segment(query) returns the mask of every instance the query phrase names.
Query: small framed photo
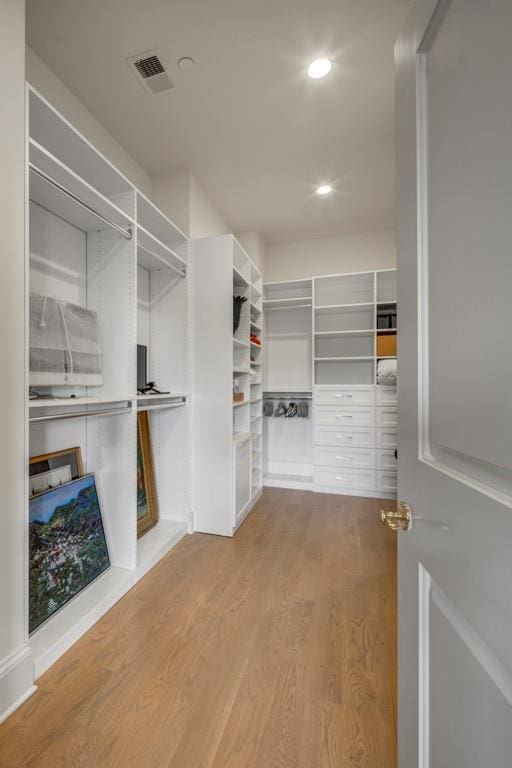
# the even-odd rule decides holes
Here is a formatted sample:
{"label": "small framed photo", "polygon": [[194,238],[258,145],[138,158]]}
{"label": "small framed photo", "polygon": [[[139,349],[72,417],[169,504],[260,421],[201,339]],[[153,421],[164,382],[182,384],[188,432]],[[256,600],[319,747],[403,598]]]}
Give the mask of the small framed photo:
{"label": "small framed photo", "polygon": [[29,498],[39,495],[62,485],[83,476],[83,467],[80,447],[75,447],[33,457],[29,461]]}
{"label": "small framed photo", "polygon": [[137,534],[139,538],[146,533],[158,523],[159,514],[154,474],[148,411],[140,411],[137,417]]}

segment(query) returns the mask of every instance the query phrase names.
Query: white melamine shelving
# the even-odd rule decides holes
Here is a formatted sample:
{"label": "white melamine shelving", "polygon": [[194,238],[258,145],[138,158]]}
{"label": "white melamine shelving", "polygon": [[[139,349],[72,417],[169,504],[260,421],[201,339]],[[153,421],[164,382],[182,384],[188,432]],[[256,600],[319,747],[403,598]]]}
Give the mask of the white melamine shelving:
{"label": "white melamine shelving", "polygon": [[[276,406],[280,399],[286,404],[305,396],[306,391],[314,392],[309,419],[268,417],[264,419],[264,483],[268,485],[359,495],[392,497],[392,493],[383,493],[379,474],[385,458],[387,471],[393,474],[393,456],[380,456],[390,442],[396,441],[396,428],[386,433],[387,446],[382,445],[379,425],[389,418],[395,420],[396,388],[377,386],[376,374],[379,360],[395,359],[395,355],[377,355],[378,336],[395,334],[397,329],[377,327],[377,313],[386,314],[391,321],[396,310],[396,270],[381,270],[315,277],[309,280],[269,283],[264,285],[265,344],[264,396]],[[379,411],[388,404],[392,413]],[[344,451],[336,451],[337,444],[344,447]],[[353,410],[358,405],[364,410]]]}
{"label": "white melamine shelving", "polygon": [[[258,335],[260,325],[256,319],[262,315],[262,293],[261,276],[244,249],[231,234],[192,242],[190,257],[192,356],[191,374],[192,388],[192,503],[194,510],[195,530],[232,537],[261,494],[261,478],[253,469],[261,465],[261,446],[251,434],[259,431],[257,413],[261,424],[262,399],[253,393],[261,383],[261,376],[254,378],[251,371],[260,371],[262,366],[261,348],[250,340],[251,334]],[[245,298],[238,327],[233,333],[233,295]],[[233,402],[233,391],[244,393],[243,402]]]}
{"label": "white melamine shelving", "polygon": [[[95,476],[112,566],[29,636],[27,640],[34,653],[36,676],[47,668],[191,529],[189,496],[188,333],[188,302],[187,281],[188,241],[185,235],[33,89],[28,86],[27,193],[27,257],[28,291],[87,307],[98,315],[102,352],[102,382],[100,386],[70,386],[61,375],[58,385],[41,387],[29,384],[43,396],[26,402],[28,424],[27,457],[79,446],[85,471]],[[137,540],[137,411],[149,411],[155,480],[160,516],[158,524],[143,537]],[[165,395],[138,396],[136,388],[136,343],[148,347],[148,376]],[[25,516],[28,526],[28,498]]]}

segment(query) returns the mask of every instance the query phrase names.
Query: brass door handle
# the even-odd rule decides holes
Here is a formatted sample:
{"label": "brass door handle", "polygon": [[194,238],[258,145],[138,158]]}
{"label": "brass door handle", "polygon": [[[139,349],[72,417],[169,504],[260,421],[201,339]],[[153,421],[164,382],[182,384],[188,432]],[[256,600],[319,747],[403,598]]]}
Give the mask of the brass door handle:
{"label": "brass door handle", "polygon": [[412,517],[410,505],[406,502],[398,502],[396,510],[381,510],[380,514],[381,522],[394,531],[402,530],[405,531],[409,531],[412,526]]}

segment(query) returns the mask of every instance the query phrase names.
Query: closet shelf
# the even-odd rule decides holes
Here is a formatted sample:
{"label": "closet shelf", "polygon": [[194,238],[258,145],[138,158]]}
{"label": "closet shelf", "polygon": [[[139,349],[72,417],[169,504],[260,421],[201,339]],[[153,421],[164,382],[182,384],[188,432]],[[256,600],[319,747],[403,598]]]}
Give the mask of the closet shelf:
{"label": "closet shelf", "polygon": [[364,335],[373,334],[375,331],[374,327],[373,329],[350,330],[330,331],[319,332],[315,332],[315,336],[322,337],[329,337],[357,335]]}
{"label": "closet shelf", "polygon": [[256,366],[254,367],[262,366],[262,364],[264,363],[252,360],[251,361],[251,366]]}
{"label": "closet shelf", "polygon": [[144,195],[140,192],[137,192],[137,223],[144,231],[164,246],[168,248],[172,251],[176,246],[187,243],[187,237],[177,225],[176,225],[163,213]]}
{"label": "closet shelf", "polygon": [[105,196],[31,139],[29,143],[29,199],[84,232],[95,231],[102,228],[101,222],[105,225],[112,227],[127,239],[132,239],[133,220]]}
{"label": "closet shelf", "polygon": [[243,400],[245,401],[237,402],[233,402],[233,407],[236,408],[244,407],[245,406],[250,405],[251,401],[249,400]]}
{"label": "closet shelf", "polygon": [[233,367],[233,373],[236,374],[248,374],[250,373],[250,369],[242,367],[235,367],[237,366]]}
{"label": "closet shelf", "polygon": [[233,266],[233,283],[234,287],[239,288],[246,288],[250,286],[249,282],[235,266]]}
{"label": "closet shelf", "polygon": [[184,277],[186,273],[187,262],[171,248],[158,239],[139,224],[137,239],[137,260],[139,265],[149,270],[159,270],[163,268],[169,268],[177,272]]}
{"label": "closet shelf", "polygon": [[359,303],[347,303],[343,304],[321,305],[315,305],[315,309],[317,312],[321,312],[325,310],[344,309],[354,308],[371,307],[375,306],[375,302],[363,302]]}
{"label": "closet shelf", "polygon": [[108,405],[132,403],[135,398],[129,395],[122,395],[118,396],[88,396],[72,398],[68,397],[64,398],[41,398],[29,401],[29,406],[30,410],[35,409],[41,409],[74,408],[78,406],[89,406]]}
{"label": "closet shelf", "polygon": [[258,344],[252,341],[250,342],[250,346],[259,350],[261,350],[263,345],[262,344]]}
{"label": "closet shelf", "polygon": [[345,357],[314,357],[315,362],[327,362],[336,361],[340,362],[349,361],[370,361],[375,359],[375,356],[349,356]]}
{"label": "closet shelf", "polygon": [[233,343],[237,346],[247,348],[249,347],[249,343],[236,338],[235,336],[233,339]]}
{"label": "closet shelf", "polygon": [[262,327],[252,319],[250,321],[251,330],[253,328],[258,331],[260,332],[262,331]]}
{"label": "closet shelf", "polygon": [[301,307],[303,306],[308,307],[312,307],[312,296],[301,296],[303,297],[298,297],[275,299],[264,299],[263,302],[264,309],[284,309]]}

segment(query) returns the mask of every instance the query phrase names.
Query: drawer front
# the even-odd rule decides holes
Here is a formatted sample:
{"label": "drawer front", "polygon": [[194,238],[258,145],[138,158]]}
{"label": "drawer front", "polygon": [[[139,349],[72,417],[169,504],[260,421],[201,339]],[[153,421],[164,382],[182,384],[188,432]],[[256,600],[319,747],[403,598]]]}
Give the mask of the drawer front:
{"label": "drawer front", "polygon": [[333,467],[344,467],[358,469],[375,469],[375,449],[354,448],[316,447],[314,450],[314,462],[316,466]]}
{"label": "drawer front", "polygon": [[376,472],[372,470],[362,470],[339,468],[315,467],[314,472],[314,481],[315,485],[336,488],[352,489],[362,491],[370,491],[375,490],[376,478]]}
{"label": "drawer front", "polygon": [[397,407],[377,407],[376,412],[376,426],[382,428],[397,428]]}
{"label": "drawer front", "polygon": [[397,472],[389,471],[377,471],[377,490],[385,492],[397,492]]}
{"label": "drawer front", "polygon": [[397,387],[377,386],[376,389],[376,401],[377,405],[386,406],[392,406],[397,404]]}
{"label": "drawer front", "polygon": [[384,450],[380,449],[377,452],[377,470],[390,470],[396,472],[397,466],[397,462],[395,458],[395,453],[393,449]]}
{"label": "drawer front", "polygon": [[375,432],[374,428],[362,429],[348,429],[328,427],[316,427],[314,434],[314,439],[315,445],[322,446],[333,446],[373,448],[375,445]]}
{"label": "drawer front", "polygon": [[396,429],[376,429],[376,447],[382,449],[397,448],[397,433]]}
{"label": "drawer front", "polygon": [[334,405],[338,406],[355,405],[375,405],[375,389],[369,385],[369,387],[353,388],[347,388],[317,389],[315,392],[315,403],[318,405]]}
{"label": "drawer front", "polygon": [[374,426],[375,422],[375,407],[340,407],[318,406],[315,409],[315,420],[317,425],[322,426],[342,426],[346,428],[357,427]]}

